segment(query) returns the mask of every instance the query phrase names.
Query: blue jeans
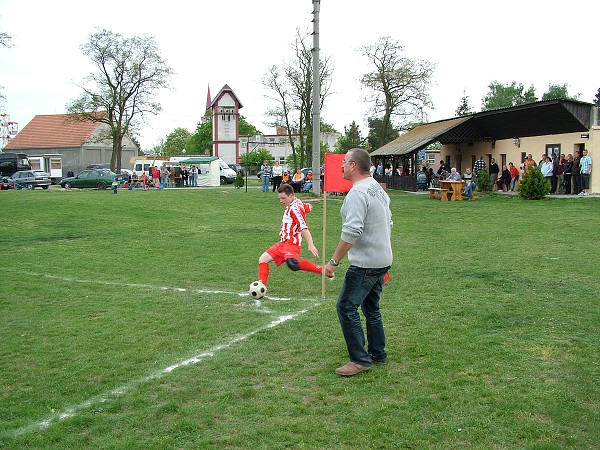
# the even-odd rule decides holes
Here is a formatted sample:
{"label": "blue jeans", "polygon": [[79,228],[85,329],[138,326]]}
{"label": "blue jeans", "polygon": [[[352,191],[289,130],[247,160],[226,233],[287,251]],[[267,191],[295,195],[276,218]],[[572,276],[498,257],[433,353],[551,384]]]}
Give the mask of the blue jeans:
{"label": "blue jeans", "polygon": [[261,192],[269,192],[269,180],[270,176],[268,175],[263,175],[262,177],[261,175],[261,180],[262,184],[261,188]]}
{"label": "blue jeans", "polygon": [[476,183],[474,182],[467,182],[464,189],[464,193],[467,197],[470,200],[472,196],[472,193],[476,186]]}
{"label": "blue jeans", "polygon": [[[378,268],[362,268],[352,265],[348,269],[336,305],[336,309],[351,361],[367,367],[371,366],[372,360],[385,361],[387,356],[385,349],[385,336],[382,319],[379,307],[379,301],[383,286],[383,278],[390,267]],[[368,346],[365,350],[365,339],[360,316],[358,312],[359,306],[365,318],[366,324]]]}

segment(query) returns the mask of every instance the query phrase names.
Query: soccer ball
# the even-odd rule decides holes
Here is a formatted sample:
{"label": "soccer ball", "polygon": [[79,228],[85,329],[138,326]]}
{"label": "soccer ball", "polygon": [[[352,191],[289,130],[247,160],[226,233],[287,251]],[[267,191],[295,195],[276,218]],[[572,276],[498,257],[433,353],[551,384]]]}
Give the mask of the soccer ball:
{"label": "soccer ball", "polygon": [[260,298],[264,297],[267,292],[267,289],[265,285],[260,281],[255,281],[250,284],[249,288],[249,292],[250,296],[256,299],[260,299]]}

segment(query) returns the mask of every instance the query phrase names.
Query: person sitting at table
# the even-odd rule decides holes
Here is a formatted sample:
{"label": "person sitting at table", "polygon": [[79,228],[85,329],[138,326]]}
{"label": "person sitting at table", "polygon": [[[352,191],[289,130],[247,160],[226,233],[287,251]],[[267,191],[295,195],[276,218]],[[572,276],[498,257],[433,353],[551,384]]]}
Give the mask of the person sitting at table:
{"label": "person sitting at table", "polygon": [[498,186],[498,191],[508,191],[508,188],[511,181],[511,175],[509,170],[507,166],[503,164],[501,176],[496,180],[497,188]]}
{"label": "person sitting at table", "polygon": [[465,195],[466,196],[468,200],[472,200],[473,195],[473,191],[476,187],[476,183],[473,179],[473,175],[471,169],[472,168],[466,168],[464,173],[462,177],[465,182],[465,184],[463,190],[463,195]]}
{"label": "person sitting at table", "polygon": [[450,172],[447,178],[445,179],[448,181],[461,181],[461,179],[462,179],[460,174],[455,167],[452,167]]}

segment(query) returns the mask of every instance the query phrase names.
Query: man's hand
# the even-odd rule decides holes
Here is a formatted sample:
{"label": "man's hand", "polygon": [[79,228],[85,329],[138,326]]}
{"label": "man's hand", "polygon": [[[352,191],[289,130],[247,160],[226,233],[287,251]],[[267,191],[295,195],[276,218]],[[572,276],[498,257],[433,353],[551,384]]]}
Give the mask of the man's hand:
{"label": "man's hand", "polygon": [[308,247],[309,252],[315,256],[316,257],[318,257],[318,249],[313,245],[315,244],[310,244]]}

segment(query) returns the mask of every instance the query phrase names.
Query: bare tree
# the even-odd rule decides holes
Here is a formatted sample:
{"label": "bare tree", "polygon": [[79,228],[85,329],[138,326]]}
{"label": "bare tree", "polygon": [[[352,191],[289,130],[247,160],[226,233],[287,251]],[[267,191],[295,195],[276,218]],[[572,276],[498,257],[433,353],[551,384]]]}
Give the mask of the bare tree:
{"label": "bare tree", "polygon": [[[12,46],[12,42],[11,44],[12,37],[5,32],[1,31],[0,32],[0,46],[5,47],[7,48]],[[2,91],[4,86],[0,86],[0,106],[5,101],[5,97]]]}
{"label": "bare tree", "polygon": [[[433,107],[428,92],[431,85],[435,65],[425,60],[412,59],[402,56],[404,49],[400,44],[389,37],[382,37],[374,44],[361,47],[361,51],[375,67],[374,71],[364,74],[360,80],[361,84],[370,91],[366,98],[372,105],[372,111],[374,115],[382,120],[382,137],[385,141],[400,129],[405,129],[411,122],[422,122],[426,117],[426,109]],[[394,119],[399,122],[395,124]]]}
{"label": "bare tree", "polygon": [[[272,66],[263,78],[263,84],[271,93],[265,96],[274,101],[278,105],[266,112],[274,120],[269,125],[285,127],[292,146],[294,165],[298,167],[298,155],[300,159],[300,166],[304,165],[304,161],[312,161],[312,114],[313,106],[312,91],[313,87],[312,72],[312,53],[311,48],[307,43],[308,33],[302,34],[297,28],[294,42],[291,46],[294,52],[294,60],[285,63],[281,72],[277,66]],[[320,102],[318,106],[321,110],[331,87],[332,68],[329,58],[325,57],[320,62]],[[299,141],[296,147],[293,137],[297,131],[299,137]]]}
{"label": "bare tree", "polygon": [[111,168],[117,171],[121,170],[122,141],[125,136],[134,136],[139,126],[148,114],[157,114],[162,108],[154,99],[157,90],[168,87],[168,83],[172,70],[160,56],[154,38],[146,36],[126,38],[119,34],[104,29],[92,34],[86,43],[81,46],[83,53],[90,58],[98,70],[86,76],[83,83],[78,85],[83,91],[80,97],[67,104],[67,110],[79,119],[108,124],[108,132],[104,138],[112,140]]}

